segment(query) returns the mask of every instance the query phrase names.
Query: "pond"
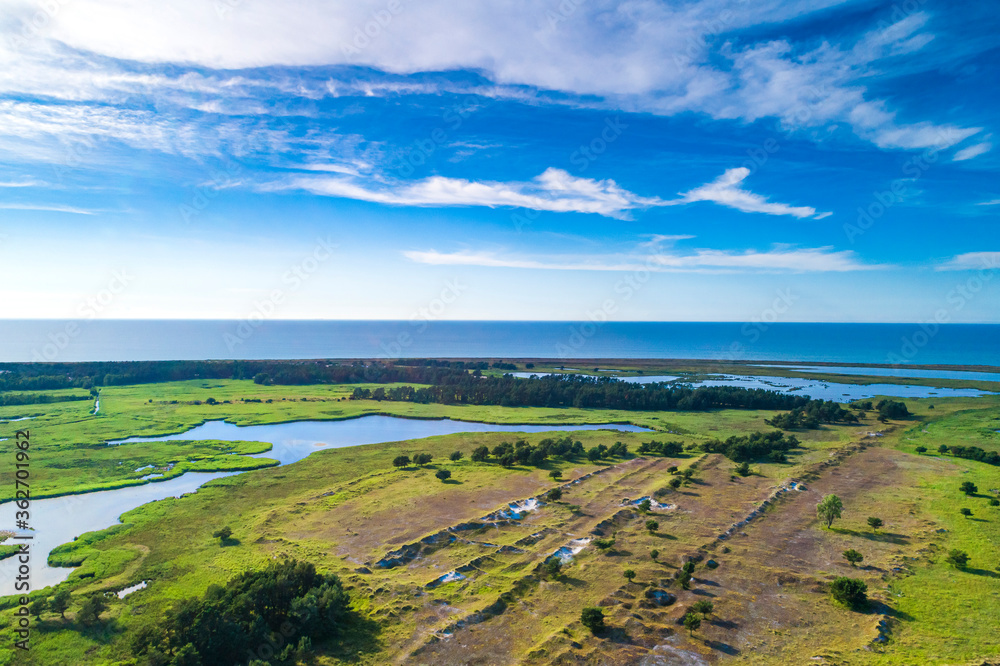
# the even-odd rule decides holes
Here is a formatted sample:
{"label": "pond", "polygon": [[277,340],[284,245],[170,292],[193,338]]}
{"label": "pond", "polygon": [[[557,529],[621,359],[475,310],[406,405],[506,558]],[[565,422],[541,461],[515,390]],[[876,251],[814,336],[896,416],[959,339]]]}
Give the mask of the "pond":
{"label": "pond", "polygon": [[[265,425],[238,426],[220,421],[211,421],[179,434],[151,438],[133,437],[108,444],[172,440],[244,440],[270,442],[274,449],[256,456],[277,459],[283,465],[298,461],[318,450],[421,438],[463,432],[494,432],[531,433],[555,431],[610,430],[633,432],[650,432],[646,429],[626,424],[588,425],[502,425],[445,419],[423,420],[372,415],[340,421],[312,421]],[[198,473],[190,472],[173,479],[118,489],[31,501],[31,522],[37,528],[31,541],[31,590],[58,584],[70,575],[72,568],[50,567],[46,564],[47,555],[53,548],[87,532],[104,529],[117,523],[121,514],[150,502],[193,492],[210,480],[229,476],[240,472]],[[16,557],[0,561],[0,596],[13,594],[18,561]],[[0,505],[0,526],[14,525],[16,506],[12,501]]]}
{"label": "pond", "polygon": [[1000,382],[1000,373],[953,370],[943,370],[912,368],[887,368],[863,366],[859,367],[799,365],[770,365],[760,364],[755,367],[770,368],[776,368],[833,374],[878,376],[906,378],[960,379]]}

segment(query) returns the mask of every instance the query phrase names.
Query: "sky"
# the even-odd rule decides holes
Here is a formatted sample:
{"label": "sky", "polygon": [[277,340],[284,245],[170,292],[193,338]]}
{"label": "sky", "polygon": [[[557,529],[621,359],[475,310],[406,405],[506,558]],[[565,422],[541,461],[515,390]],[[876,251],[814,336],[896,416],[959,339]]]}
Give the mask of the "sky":
{"label": "sky", "polygon": [[628,0],[500,0],[461,3],[439,0],[174,0],[158,3],[117,0],[0,1],[0,318],[386,319],[511,320],[1000,322],[1000,162],[998,144],[1000,20],[991,2],[816,0]]}

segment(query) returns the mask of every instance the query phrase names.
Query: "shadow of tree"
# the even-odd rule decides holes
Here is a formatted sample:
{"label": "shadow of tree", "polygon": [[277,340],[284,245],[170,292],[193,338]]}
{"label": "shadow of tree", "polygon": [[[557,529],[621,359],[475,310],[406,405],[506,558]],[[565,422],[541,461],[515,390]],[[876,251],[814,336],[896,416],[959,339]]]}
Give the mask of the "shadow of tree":
{"label": "shadow of tree", "polygon": [[728,644],[719,641],[709,640],[705,640],[704,644],[710,648],[721,652],[728,655],[733,656],[740,654],[740,650]]}
{"label": "shadow of tree", "polygon": [[910,543],[908,535],[886,532],[880,532],[876,533],[870,532],[860,531],[848,528],[838,527],[833,527],[830,531],[862,538],[871,541],[890,543],[898,545],[907,545]]}

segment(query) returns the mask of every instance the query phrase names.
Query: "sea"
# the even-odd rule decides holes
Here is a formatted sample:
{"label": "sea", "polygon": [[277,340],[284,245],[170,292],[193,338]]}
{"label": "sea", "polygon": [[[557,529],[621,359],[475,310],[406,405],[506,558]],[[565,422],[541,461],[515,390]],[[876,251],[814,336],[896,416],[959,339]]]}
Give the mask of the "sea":
{"label": "sea", "polygon": [[1000,366],[1000,324],[890,324],[689,322],[430,321],[144,320],[91,320],[0,320],[0,362],[40,362],[243,359],[460,358],[504,359],[509,358],[599,359],[625,358],[854,363],[909,365],[963,365]]}

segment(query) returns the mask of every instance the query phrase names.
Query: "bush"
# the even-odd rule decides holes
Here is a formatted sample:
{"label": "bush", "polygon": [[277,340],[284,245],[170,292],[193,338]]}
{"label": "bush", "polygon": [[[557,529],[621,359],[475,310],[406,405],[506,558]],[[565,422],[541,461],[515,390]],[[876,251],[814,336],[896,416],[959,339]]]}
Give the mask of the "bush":
{"label": "bush", "polygon": [[926,452],[927,451],[927,447],[923,446],[917,446],[915,450],[918,453],[922,454]]}
{"label": "bush", "polygon": [[543,571],[547,577],[555,579],[560,575],[562,567],[562,562],[560,558],[556,557],[552,557],[545,562],[543,566]]}
{"label": "bush", "polygon": [[973,512],[968,508],[961,508],[960,511],[961,515],[965,516],[967,518],[972,516]]}
{"label": "bush", "polygon": [[689,612],[699,613],[704,616],[711,614],[714,610],[714,604],[709,600],[703,599],[697,601],[690,607]]}
{"label": "bush", "polygon": [[638,504],[638,508],[640,512],[645,513],[650,511],[651,507],[651,501],[648,499],[644,499]]}
{"label": "bush", "polygon": [[213,538],[218,538],[223,543],[230,539],[233,533],[230,527],[226,526],[212,533]]}
{"label": "bush", "polygon": [[736,473],[742,477],[746,477],[751,474],[751,470],[750,466],[748,462],[742,462],[735,467]]}
{"label": "bush", "polygon": [[660,553],[658,549],[652,549],[650,552],[651,559],[655,561],[658,559]]}
{"label": "bush", "polygon": [[599,608],[593,607],[587,607],[582,610],[581,615],[581,622],[586,627],[594,634],[596,634],[605,628],[603,611]]}
{"label": "bush", "polygon": [[435,473],[435,477],[442,481],[448,480],[451,476],[451,471],[446,469],[440,469]]}
{"label": "bush", "polygon": [[463,455],[464,454],[460,451],[457,451],[457,450],[450,454],[449,459],[454,462],[456,462],[462,459]]}
{"label": "bush", "polygon": [[990,498],[988,504],[993,507],[1000,506],[1000,499],[994,498]]}
{"label": "bush", "polygon": [[398,455],[393,460],[393,465],[398,468],[405,467],[409,465],[411,461],[408,455]]}
{"label": "bush", "polygon": [[968,495],[972,495],[978,492],[978,488],[973,482],[969,481],[964,481],[960,486],[959,490]]}
{"label": "bush", "polygon": [[970,558],[968,554],[964,551],[956,549],[952,549],[946,558],[946,562],[959,569],[963,569],[968,565]]}
{"label": "bush", "polygon": [[669,485],[672,489],[677,490],[682,484],[682,478],[675,477],[669,481]]}
{"label": "bush", "polygon": [[594,546],[603,551],[606,551],[612,548],[615,544],[615,538],[601,538],[593,540]]}
{"label": "bush", "polygon": [[562,489],[557,487],[549,490],[546,494],[546,498],[550,501],[556,501],[562,498]]}
{"label": "bush", "polygon": [[867,586],[862,580],[843,577],[839,577],[831,583],[830,588],[831,594],[836,600],[853,609],[857,609],[861,608],[867,604]]}
{"label": "bush", "polygon": [[645,522],[645,527],[649,533],[654,533],[659,529],[659,523],[655,520],[650,519]]}
{"label": "bush", "polygon": [[856,550],[852,549],[848,549],[843,552],[843,557],[850,563],[852,567],[857,566],[864,558],[862,554]]}
{"label": "bush", "polygon": [[692,634],[699,629],[702,621],[700,617],[695,613],[688,612],[683,619],[683,623],[686,629]]}

